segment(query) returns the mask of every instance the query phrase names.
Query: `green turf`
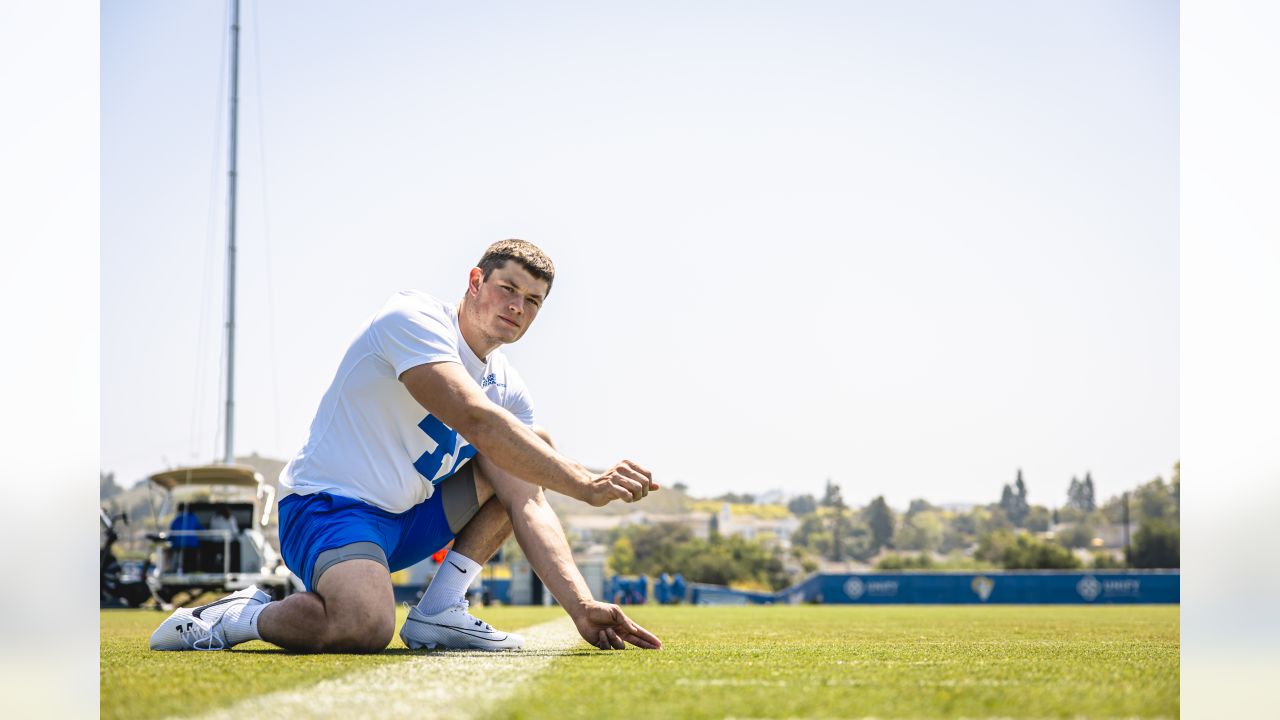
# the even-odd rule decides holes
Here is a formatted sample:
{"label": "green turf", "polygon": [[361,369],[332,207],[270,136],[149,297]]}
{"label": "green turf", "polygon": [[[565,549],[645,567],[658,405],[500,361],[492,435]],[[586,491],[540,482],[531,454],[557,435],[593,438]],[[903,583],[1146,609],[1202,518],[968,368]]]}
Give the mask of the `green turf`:
{"label": "green turf", "polygon": [[[151,610],[108,610],[100,613],[100,717],[139,720],[177,715],[192,715],[234,703],[243,697],[302,686],[383,664],[401,662],[411,652],[395,638],[390,649],[378,655],[293,655],[260,641],[237,646],[233,652],[151,652],[148,647],[149,635],[168,614]],[[492,608],[476,612],[501,628],[514,630],[564,615],[558,608]],[[397,614],[397,632],[407,612],[399,607]]]}
{"label": "green turf", "polygon": [[[974,606],[801,606],[716,608],[627,608],[633,617],[664,639],[663,651],[607,653],[585,649],[562,656],[491,714],[498,718],[713,718],[734,717],[1177,717],[1179,709],[1179,609],[1175,606]],[[378,656],[290,655],[256,642],[223,653],[154,653],[147,650],[147,636],[164,615],[154,611],[103,611],[101,623],[101,717],[145,719],[217,708],[246,696],[306,685],[355,671],[403,661],[408,652],[395,640],[392,649]],[[486,608],[479,614],[499,627],[517,629],[561,615],[555,608]]]}
{"label": "green turf", "polygon": [[[801,607],[637,608],[632,617],[661,636],[666,646],[660,651],[581,655],[561,658],[540,678],[494,713],[500,718],[565,718],[881,717],[1177,717],[1179,690],[1179,609],[1175,606],[1137,607],[1003,606],[955,607],[906,606],[805,606]],[[585,701],[565,703],[572,696]]]}

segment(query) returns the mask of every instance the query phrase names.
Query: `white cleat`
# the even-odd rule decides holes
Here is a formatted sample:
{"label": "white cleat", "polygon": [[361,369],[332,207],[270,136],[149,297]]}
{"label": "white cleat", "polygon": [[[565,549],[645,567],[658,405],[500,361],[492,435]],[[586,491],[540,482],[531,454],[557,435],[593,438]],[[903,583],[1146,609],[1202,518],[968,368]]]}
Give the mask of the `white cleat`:
{"label": "white cleat", "polygon": [[179,608],[154,631],[150,639],[150,649],[161,651],[192,650],[223,650],[237,643],[228,643],[222,621],[230,607],[271,602],[270,595],[252,585],[211,603],[194,608]]}
{"label": "white cleat", "polygon": [[496,630],[483,621],[476,618],[469,613],[467,600],[463,599],[456,604],[437,614],[428,616],[416,607],[410,607],[408,616],[400,632],[400,637],[406,646],[412,649],[473,649],[491,651],[521,649],[525,641],[521,635]]}

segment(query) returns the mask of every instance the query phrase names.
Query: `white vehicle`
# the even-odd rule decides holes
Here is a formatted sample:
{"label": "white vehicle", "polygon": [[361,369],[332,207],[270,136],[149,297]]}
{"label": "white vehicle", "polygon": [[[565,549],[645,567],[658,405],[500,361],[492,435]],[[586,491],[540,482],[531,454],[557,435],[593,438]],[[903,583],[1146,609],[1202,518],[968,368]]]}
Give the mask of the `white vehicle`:
{"label": "white vehicle", "polygon": [[302,588],[302,582],[286,569],[278,549],[278,537],[274,515],[276,508],[274,487],[264,482],[260,473],[245,465],[216,464],[169,470],[152,475],[148,480],[165,493],[165,505],[160,514],[168,520],[168,529],[146,534],[154,545],[153,564],[146,583],[158,598],[166,604],[182,591],[192,596],[204,591],[232,592],[255,584],[278,599]]}

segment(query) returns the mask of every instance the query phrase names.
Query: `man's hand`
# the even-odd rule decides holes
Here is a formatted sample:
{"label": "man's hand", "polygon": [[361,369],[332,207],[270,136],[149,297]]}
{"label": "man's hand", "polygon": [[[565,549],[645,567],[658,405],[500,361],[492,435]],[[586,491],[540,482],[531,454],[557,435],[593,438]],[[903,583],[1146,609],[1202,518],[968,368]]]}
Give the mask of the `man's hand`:
{"label": "man's hand", "polygon": [[626,642],[643,649],[661,649],[661,641],[653,634],[631,621],[617,605],[594,601],[590,601],[583,610],[574,614],[572,618],[580,634],[587,642],[600,649],[624,649]]}
{"label": "man's hand", "polygon": [[629,460],[622,460],[606,472],[593,478],[588,487],[587,497],[582,498],[594,507],[601,507],[614,500],[629,502],[639,501],[651,491],[655,491],[660,488],[652,479],[650,471]]}

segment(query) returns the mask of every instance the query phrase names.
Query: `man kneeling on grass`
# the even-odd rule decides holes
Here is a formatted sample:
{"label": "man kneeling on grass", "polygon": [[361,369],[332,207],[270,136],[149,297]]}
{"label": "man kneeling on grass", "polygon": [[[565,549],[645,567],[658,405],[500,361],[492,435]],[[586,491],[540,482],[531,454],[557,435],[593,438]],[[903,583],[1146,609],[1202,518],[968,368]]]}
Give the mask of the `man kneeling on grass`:
{"label": "man kneeling on grass", "polygon": [[257,638],[297,652],[378,652],[389,645],[396,620],[390,572],[411,566],[455,541],[420,603],[411,610],[399,636],[408,647],[497,650],[522,648],[521,636],[495,629],[470,614],[464,592],[480,568],[513,533],[539,576],[573,620],[581,636],[598,648],[660,648],[660,639],[630,620],[618,606],[594,600],[575,563],[556,515],[544,498],[543,487],[600,506],[617,499],[633,503],[657,488],[648,470],[626,459],[599,476],[554,450],[547,435],[534,424],[532,405],[523,381],[497,348],[522,338],[542,307],[555,277],[552,263],[536,245],[509,239],[490,246],[470,273],[465,294],[456,306],[414,290],[395,294],[351,343],[312,423],[308,442],[280,474],[279,525],[285,564],[303,580],[307,591],[276,602],[253,586],[205,606],[175,611],[151,636],[152,650],[221,650]]}

